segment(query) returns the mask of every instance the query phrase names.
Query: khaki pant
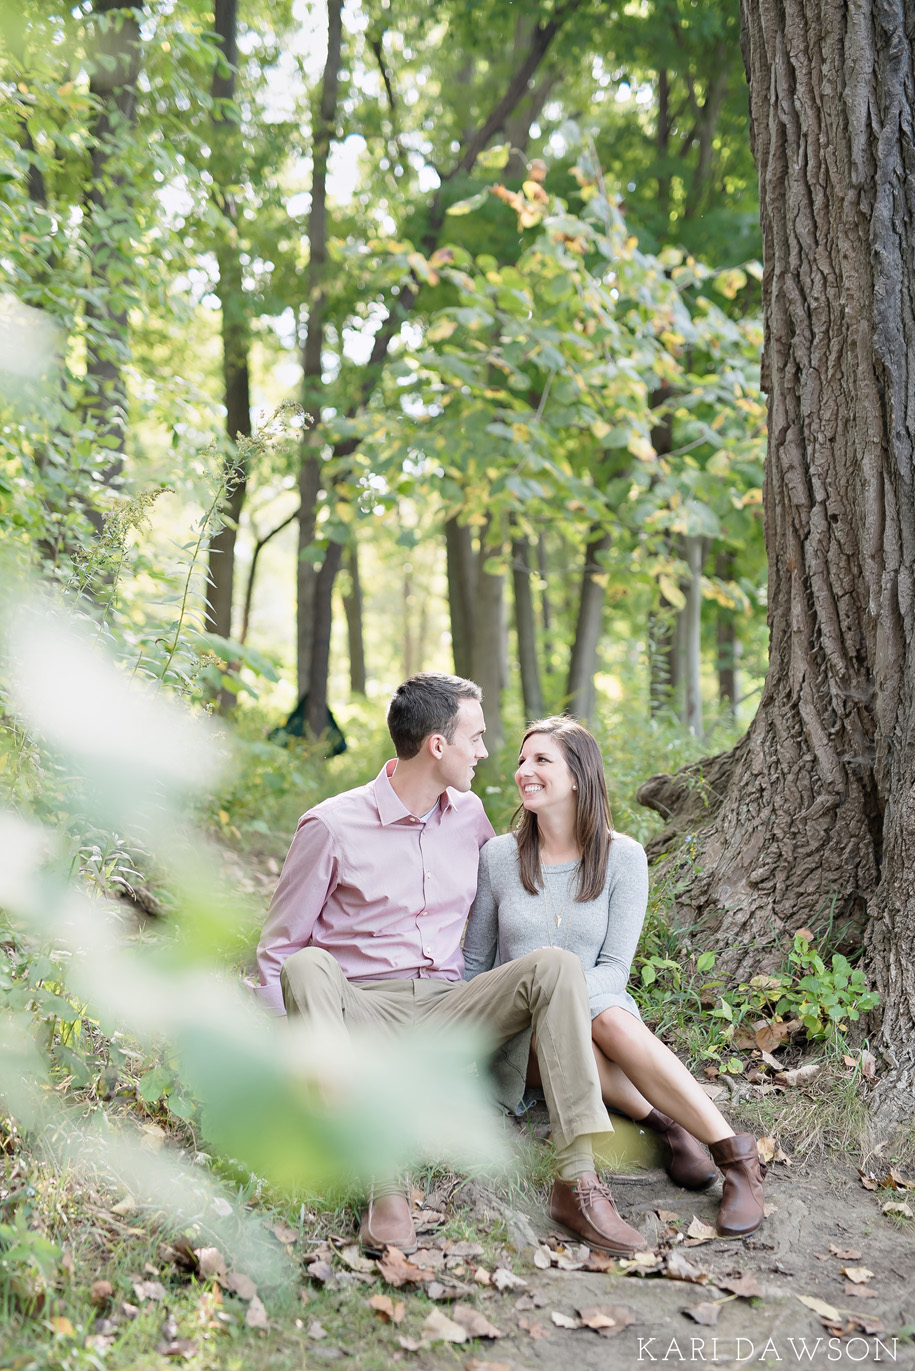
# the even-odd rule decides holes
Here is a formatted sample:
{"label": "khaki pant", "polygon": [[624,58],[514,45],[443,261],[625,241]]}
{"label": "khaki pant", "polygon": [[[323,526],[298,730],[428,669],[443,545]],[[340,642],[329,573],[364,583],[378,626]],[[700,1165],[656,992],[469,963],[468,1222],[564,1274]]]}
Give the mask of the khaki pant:
{"label": "khaki pant", "polygon": [[486,1033],[494,1049],[532,1024],[555,1145],[563,1148],[580,1135],[612,1131],[603,1101],[591,1042],[591,1023],[586,981],[577,955],[559,948],[543,948],[463,983],[432,979],[348,981],[330,952],[308,947],[290,956],[282,967],[281,982],[287,1013],[308,1017],[315,1025],[344,1028],[472,1025]]}

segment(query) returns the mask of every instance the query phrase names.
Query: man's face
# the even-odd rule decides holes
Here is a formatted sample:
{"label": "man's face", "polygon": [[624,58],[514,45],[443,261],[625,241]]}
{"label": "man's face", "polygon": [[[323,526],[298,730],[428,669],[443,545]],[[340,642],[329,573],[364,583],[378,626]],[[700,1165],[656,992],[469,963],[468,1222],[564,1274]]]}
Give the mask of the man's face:
{"label": "man's face", "polygon": [[470,791],[476,765],[488,755],[483,739],[485,724],[482,706],[477,700],[464,699],[459,702],[457,721],[452,744],[444,740],[440,766],[444,785],[461,792]]}

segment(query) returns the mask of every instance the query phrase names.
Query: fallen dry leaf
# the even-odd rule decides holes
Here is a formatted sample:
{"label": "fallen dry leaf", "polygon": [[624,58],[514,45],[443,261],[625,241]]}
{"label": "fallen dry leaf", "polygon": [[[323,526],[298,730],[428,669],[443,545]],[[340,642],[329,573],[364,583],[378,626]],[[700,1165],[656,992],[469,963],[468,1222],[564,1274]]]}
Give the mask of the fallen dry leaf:
{"label": "fallen dry leaf", "polygon": [[754,1025],[755,1030],[755,1041],[756,1045],[764,1055],[771,1052],[786,1041],[789,1036],[789,1030],[783,1021],[773,1020],[765,1021],[758,1025]]}
{"label": "fallen dry leaf", "polygon": [[863,1267],[844,1267],[840,1268],[843,1275],[856,1284],[860,1284],[868,1282],[876,1274],[867,1268]]}
{"label": "fallen dry leaf", "polygon": [[877,1298],[877,1292],[865,1285],[857,1285],[846,1283],[844,1287],[844,1292],[847,1296],[851,1296],[859,1298]]}
{"label": "fallen dry leaf", "polygon": [[498,1339],[503,1335],[484,1315],[471,1306],[462,1304],[456,1304],[452,1311],[454,1322],[463,1327],[471,1338],[479,1338]]}
{"label": "fallen dry leaf", "polygon": [[308,1275],[313,1279],[325,1284],[333,1279],[334,1275],[333,1269],[327,1261],[319,1259],[309,1264],[306,1269]]}
{"label": "fallen dry leaf", "polygon": [[707,1096],[713,1100],[720,1098],[725,1092],[725,1087],[709,1083],[700,1083],[700,1088]]}
{"label": "fallen dry leaf", "polygon": [[862,1254],[860,1250],[854,1249],[844,1249],[837,1247],[834,1243],[829,1243],[829,1252],[835,1257],[841,1260],[856,1261],[860,1259]]}
{"label": "fallen dry leaf", "polygon": [[397,1288],[407,1284],[422,1284],[434,1278],[434,1270],[420,1268],[412,1262],[396,1247],[387,1247],[383,1256],[376,1263],[378,1270],[387,1282]]}
{"label": "fallen dry leaf", "polygon": [[797,1299],[808,1308],[822,1317],[839,1324],[842,1322],[839,1311],[826,1302],[815,1297],[804,1295],[796,1295]]}
{"label": "fallen dry leaf", "polygon": [[686,1231],[687,1237],[696,1240],[696,1242],[705,1242],[717,1239],[718,1235],[715,1228],[694,1215]]}
{"label": "fallen dry leaf", "polygon": [[794,937],[801,937],[809,943],[814,943],[814,936],[812,932],[804,926],[796,931]]}
{"label": "fallen dry leaf", "polygon": [[679,1222],[681,1216],[675,1211],[659,1209],[655,1211],[658,1217],[662,1222],[671,1224]]}
{"label": "fallen dry leaf", "polygon": [[400,1324],[405,1316],[405,1306],[403,1301],[394,1302],[389,1296],[382,1294],[376,1294],[367,1301],[369,1305],[386,1323]]}
{"label": "fallen dry leaf", "polygon": [[578,1318],[569,1316],[559,1311],[551,1311],[551,1321],[558,1327],[566,1329],[577,1329],[581,1327],[581,1322]]}
{"label": "fallen dry leaf", "polygon": [[420,1350],[423,1345],[420,1341],[402,1335],[398,1337],[398,1342],[401,1348],[409,1352],[415,1352]]}
{"label": "fallen dry leaf", "polygon": [[242,1300],[251,1300],[257,1296],[257,1286],[253,1279],[244,1273],[233,1270],[229,1270],[223,1281],[225,1288]]}
{"label": "fallen dry leaf", "polygon": [[525,1280],[504,1267],[499,1267],[492,1273],[491,1282],[501,1294],[507,1290],[524,1288],[528,1285]]}
{"label": "fallen dry leaf", "polygon": [[863,1314],[848,1314],[849,1322],[847,1331],[853,1331],[857,1330],[868,1336],[883,1336],[886,1330],[883,1322],[875,1316],[870,1316]]}
{"label": "fallen dry leaf", "polygon": [[540,1292],[533,1292],[530,1294],[519,1297],[514,1303],[515,1309],[519,1311],[526,1311],[545,1307],[548,1302],[547,1297]]}
{"label": "fallen dry leaf", "polygon": [[75,1330],[73,1324],[69,1319],[63,1316],[54,1316],[50,1321],[53,1332],[58,1336],[75,1337]]}
{"label": "fallen dry leaf", "polygon": [[267,1329],[269,1325],[265,1308],[259,1297],[255,1293],[250,1300],[245,1315],[245,1325],[251,1328]]}
{"label": "fallen dry leaf", "polygon": [[376,1265],[375,1261],[363,1255],[358,1245],[354,1243],[345,1246],[338,1251],[338,1255],[348,1268],[357,1272],[374,1274],[376,1270]]}
{"label": "fallen dry leaf", "polygon": [[226,1263],[222,1253],[216,1247],[206,1247],[204,1248],[194,1249],[199,1275],[205,1279],[211,1279],[222,1280],[226,1277],[227,1271]]}
{"label": "fallen dry leaf", "polygon": [[830,1254],[814,1253],[814,1257],[822,1262],[828,1262],[830,1259]]}
{"label": "fallen dry leaf", "polygon": [[317,1341],[323,1339],[327,1336],[327,1332],[318,1320],[314,1319],[310,1323],[307,1329],[307,1336],[312,1339]]}
{"label": "fallen dry leaf", "polygon": [[552,1254],[549,1248],[545,1246],[539,1246],[534,1250],[533,1257],[534,1265],[540,1269],[549,1269],[552,1263]]}
{"label": "fallen dry leaf", "polygon": [[607,1253],[603,1252],[598,1249],[592,1249],[585,1267],[586,1270],[594,1272],[615,1272],[617,1268],[616,1260]]}
{"label": "fallen dry leaf", "polygon": [[151,1280],[133,1282],[133,1290],[138,1300],[150,1299],[157,1302],[164,1300],[168,1297],[164,1287],[159,1281]]}
{"label": "fallen dry leaf", "polygon": [[271,1231],[278,1240],[285,1245],[292,1245],[298,1238],[298,1231],[278,1222],[272,1225],[268,1225],[268,1230]]}
{"label": "fallen dry leaf", "polygon": [[885,1180],[881,1182],[881,1186],[887,1188],[894,1186],[899,1189],[915,1189],[915,1181],[910,1180],[902,1176],[896,1168],[891,1167]]}
{"label": "fallen dry leaf", "polygon": [[465,1342],[469,1336],[467,1330],[459,1324],[446,1316],[440,1309],[434,1308],[428,1315],[422,1325],[422,1333],[424,1341],[428,1343],[438,1342],[461,1343]]}
{"label": "fallen dry leaf", "polygon": [[90,1290],[90,1299],[93,1305],[100,1306],[106,1304],[112,1299],[114,1293],[112,1284],[106,1280],[98,1280],[93,1283]]}
{"label": "fallen dry leaf", "polygon": [[538,1322],[534,1322],[527,1320],[523,1315],[519,1320],[519,1326],[530,1335],[533,1339],[538,1340],[549,1338],[550,1334],[550,1330],[544,1325]]}
{"label": "fallen dry leaf", "polygon": [[877,1190],[878,1184],[875,1177],[869,1173],[867,1173],[858,1168],[858,1172],[861,1183],[865,1189],[873,1191]]}
{"label": "fallen dry leaf", "polygon": [[578,1308],[578,1312],[584,1326],[605,1336],[611,1336],[634,1322],[636,1317],[634,1311],[625,1306],[612,1305],[610,1306],[590,1306]]}
{"label": "fallen dry leaf", "polygon": [[715,1277],[714,1282],[719,1288],[742,1298],[762,1297],[762,1291],[757,1279],[751,1272],[735,1278],[721,1278]]}
{"label": "fallen dry leaf", "polygon": [[796,1088],[810,1082],[819,1075],[822,1069],[822,1064],[817,1062],[803,1064],[791,1070],[780,1070],[775,1079],[784,1085]]}
{"label": "fallen dry leaf", "polygon": [[666,1258],[665,1274],[672,1279],[697,1284],[708,1284],[710,1280],[710,1273],[696,1266],[690,1262],[677,1250],[672,1250]]}
{"label": "fallen dry leaf", "polygon": [[717,1323],[721,1307],[718,1303],[704,1302],[691,1307],[684,1307],[681,1312],[698,1323],[707,1326],[713,1326]]}
{"label": "fallen dry leaf", "polygon": [[719,1076],[719,1070],[717,1066],[713,1065],[709,1065],[704,1068],[704,1074],[709,1081],[713,1081]]}
{"label": "fallen dry leaf", "polygon": [[434,1280],[425,1287],[429,1298],[437,1302],[444,1301],[452,1301],[472,1293],[471,1288],[462,1282],[453,1282],[446,1284],[442,1281]]}
{"label": "fallen dry leaf", "polygon": [[658,1254],[648,1250],[634,1253],[631,1258],[622,1258],[617,1260],[617,1269],[622,1275],[633,1274],[641,1274],[658,1269],[661,1265],[662,1259]]}
{"label": "fallen dry leaf", "polygon": [[908,1218],[914,1217],[912,1208],[905,1201],[891,1201],[882,1205],[881,1210],[882,1214],[895,1215]]}
{"label": "fallen dry leaf", "polygon": [[491,1273],[485,1268],[479,1266],[474,1269],[473,1274],[473,1279],[476,1284],[482,1286],[491,1286]]}
{"label": "fallen dry leaf", "polygon": [[510,1363],[501,1361],[487,1361],[474,1358],[464,1361],[464,1371],[512,1371]]}

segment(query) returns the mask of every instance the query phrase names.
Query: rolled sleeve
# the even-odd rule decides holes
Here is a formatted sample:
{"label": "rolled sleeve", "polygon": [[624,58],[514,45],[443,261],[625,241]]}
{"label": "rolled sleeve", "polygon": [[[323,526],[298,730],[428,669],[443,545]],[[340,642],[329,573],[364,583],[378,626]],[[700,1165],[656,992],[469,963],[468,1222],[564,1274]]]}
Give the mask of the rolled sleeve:
{"label": "rolled sleeve", "polygon": [[264,925],[257,952],[257,962],[260,980],[256,994],[267,1010],[276,1015],[286,1014],[279,978],[283,963],[287,957],[310,943],[316,922],[338,878],[338,864],[333,836],[321,818],[308,813],[301,819],[286,858]]}

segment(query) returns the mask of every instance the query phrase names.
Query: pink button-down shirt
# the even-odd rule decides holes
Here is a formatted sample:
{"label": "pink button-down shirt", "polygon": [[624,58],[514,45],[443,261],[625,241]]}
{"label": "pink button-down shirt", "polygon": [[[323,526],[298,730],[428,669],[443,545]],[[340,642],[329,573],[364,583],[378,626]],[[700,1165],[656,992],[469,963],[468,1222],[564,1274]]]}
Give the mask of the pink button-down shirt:
{"label": "pink button-down shirt", "polygon": [[476,892],[479,849],[494,833],[477,795],[445,790],[436,809],[424,822],[409,813],[389,782],[396,763],[389,761],[374,781],[322,802],[300,819],[267,916],[258,949],[259,996],[274,1013],[285,1012],[279,978],[284,958],[308,945],[331,951],[349,980],[436,978],[451,981],[462,980],[464,965],[459,940]]}

